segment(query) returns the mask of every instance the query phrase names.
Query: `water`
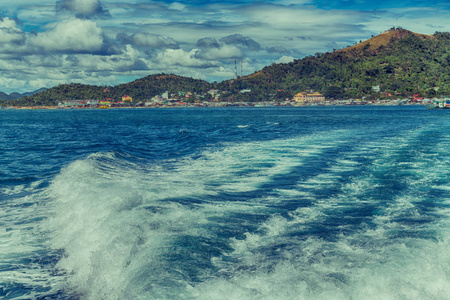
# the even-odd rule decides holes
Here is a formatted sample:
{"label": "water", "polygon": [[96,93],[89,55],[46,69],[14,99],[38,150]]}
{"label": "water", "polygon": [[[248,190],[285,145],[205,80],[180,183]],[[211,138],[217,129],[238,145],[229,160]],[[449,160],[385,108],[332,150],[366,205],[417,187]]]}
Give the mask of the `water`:
{"label": "water", "polygon": [[448,110],[429,110],[417,107],[254,108],[181,109],[0,111],[0,295],[1,299],[450,299],[450,155],[450,116]]}

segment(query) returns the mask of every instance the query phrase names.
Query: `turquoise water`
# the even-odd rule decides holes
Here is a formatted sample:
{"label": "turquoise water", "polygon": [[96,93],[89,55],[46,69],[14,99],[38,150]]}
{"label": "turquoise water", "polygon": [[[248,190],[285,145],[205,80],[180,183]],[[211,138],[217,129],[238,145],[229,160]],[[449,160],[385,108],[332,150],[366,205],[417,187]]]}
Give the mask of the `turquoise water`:
{"label": "turquoise water", "polygon": [[0,111],[0,298],[7,299],[450,299],[450,181],[450,116],[446,110],[428,110],[419,106],[407,107],[238,108],[180,109]]}

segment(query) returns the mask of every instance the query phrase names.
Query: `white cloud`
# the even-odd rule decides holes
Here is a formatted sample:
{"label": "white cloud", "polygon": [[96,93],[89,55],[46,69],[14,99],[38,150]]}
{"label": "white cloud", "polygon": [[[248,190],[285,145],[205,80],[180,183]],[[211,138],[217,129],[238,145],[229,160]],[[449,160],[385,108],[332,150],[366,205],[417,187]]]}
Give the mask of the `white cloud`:
{"label": "white cloud", "polygon": [[210,60],[231,59],[238,58],[242,58],[243,54],[241,50],[235,46],[225,45],[224,46],[217,48],[211,48],[203,49],[197,53],[196,57],[203,59]]}
{"label": "white cloud", "polygon": [[13,19],[7,18],[2,18],[4,19],[0,19],[0,44],[4,44],[18,42],[23,41],[25,36],[23,31],[18,28],[17,29],[16,23]]}
{"label": "white cloud", "polygon": [[248,37],[245,37],[240,34],[234,34],[222,38],[220,41],[226,44],[234,45],[238,45],[242,47],[245,47],[252,50],[258,50],[262,47],[259,43],[252,39]]}
{"label": "white cloud", "polygon": [[280,57],[277,61],[274,62],[277,63],[289,63],[294,61],[295,59],[294,57],[290,56],[284,56]]}
{"label": "white cloud", "polygon": [[9,93],[13,91],[32,91],[42,87],[50,87],[64,83],[76,82],[88,84],[104,85],[112,85],[122,83],[125,81],[118,81],[124,76],[128,76],[143,77],[149,74],[148,65],[149,62],[142,57],[142,53],[128,45],[122,53],[108,56],[104,55],[78,54],[28,55],[19,60],[0,59],[0,87],[8,87],[0,90]]}
{"label": "white cloud", "polygon": [[169,5],[169,9],[175,10],[179,10],[180,11],[185,9],[186,7],[187,6],[183,4],[178,2],[174,2]]}
{"label": "white cloud", "polygon": [[116,73],[127,71],[127,72],[131,71],[136,70],[148,69],[148,62],[143,56],[141,52],[134,48],[130,45],[127,45],[122,53],[114,55],[107,56],[93,55],[78,55],[76,63],[78,69],[90,71],[110,73],[111,72]]}
{"label": "white cloud", "polygon": [[178,43],[173,39],[168,37],[164,37],[160,35],[152,34],[151,33],[139,32],[129,36],[125,34],[121,34],[117,37],[121,40],[126,43],[130,43],[134,45],[139,47],[162,48],[170,48],[174,49],[179,48]]}
{"label": "white cloud", "polygon": [[167,49],[163,52],[158,53],[156,57],[156,61],[160,64],[170,66],[176,65],[181,66],[188,67],[201,68],[205,68],[219,66],[220,64],[216,62],[211,62],[204,60],[196,58],[198,50],[196,49],[187,52],[181,49]]}
{"label": "white cloud", "polygon": [[101,28],[97,27],[96,23],[89,20],[71,19],[57,24],[52,30],[36,34],[38,35],[30,37],[30,44],[35,47],[41,48],[46,51],[53,52],[97,52],[101,50],[104,40]]}
{"label": "white cloud", "polygon": [[23,60],[23,64],[31,66],[38,66],[44,68],[53,68],[51,69],[62,68],[67,70],[71,67],[71,63],[69,59],[68,61],[68,55],[59,55],[55,54],[51,55],[45,54],[46,55],[41,54],[37,54],[35,55],[30,55],[24,56]]}

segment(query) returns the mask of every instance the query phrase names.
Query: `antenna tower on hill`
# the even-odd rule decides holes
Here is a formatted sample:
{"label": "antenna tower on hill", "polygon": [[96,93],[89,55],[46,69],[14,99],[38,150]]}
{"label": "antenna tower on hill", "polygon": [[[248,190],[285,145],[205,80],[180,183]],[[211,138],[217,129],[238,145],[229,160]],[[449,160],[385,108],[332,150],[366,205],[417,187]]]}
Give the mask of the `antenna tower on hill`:
{"label": "antenna tower on hill", "polygon": [[241,59],[240,61],[240,76],[238,76],[237,64],[237,60],[235,60],[235,78],[238,79],[238,78],[243,76],[243,63]]}
{"label": "antenna tower on hill", "polygon": [[240,64],[240,75],[242,78],[243,74],[243,64],[241,59]]}

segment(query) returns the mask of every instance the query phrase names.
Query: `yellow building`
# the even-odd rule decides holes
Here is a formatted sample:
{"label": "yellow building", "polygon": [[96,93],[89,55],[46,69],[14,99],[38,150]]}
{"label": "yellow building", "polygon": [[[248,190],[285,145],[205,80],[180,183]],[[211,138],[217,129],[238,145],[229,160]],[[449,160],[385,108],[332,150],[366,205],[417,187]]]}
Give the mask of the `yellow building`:
{"label": "yellow building", "polygon": [[122,96],[122,102],[131,102],[129,103],[133,102],[132,99],[132,97],[127,95],[123,95],[125,96]]}
{"label": "yellow building", "polygon": [[303,92],[299,93],[297,93],[294,97],[294,101],[297,102],[303,103],[304,102],[318,102],[325,101],[325,97],[321,94],[317,92],[310,94]]}

